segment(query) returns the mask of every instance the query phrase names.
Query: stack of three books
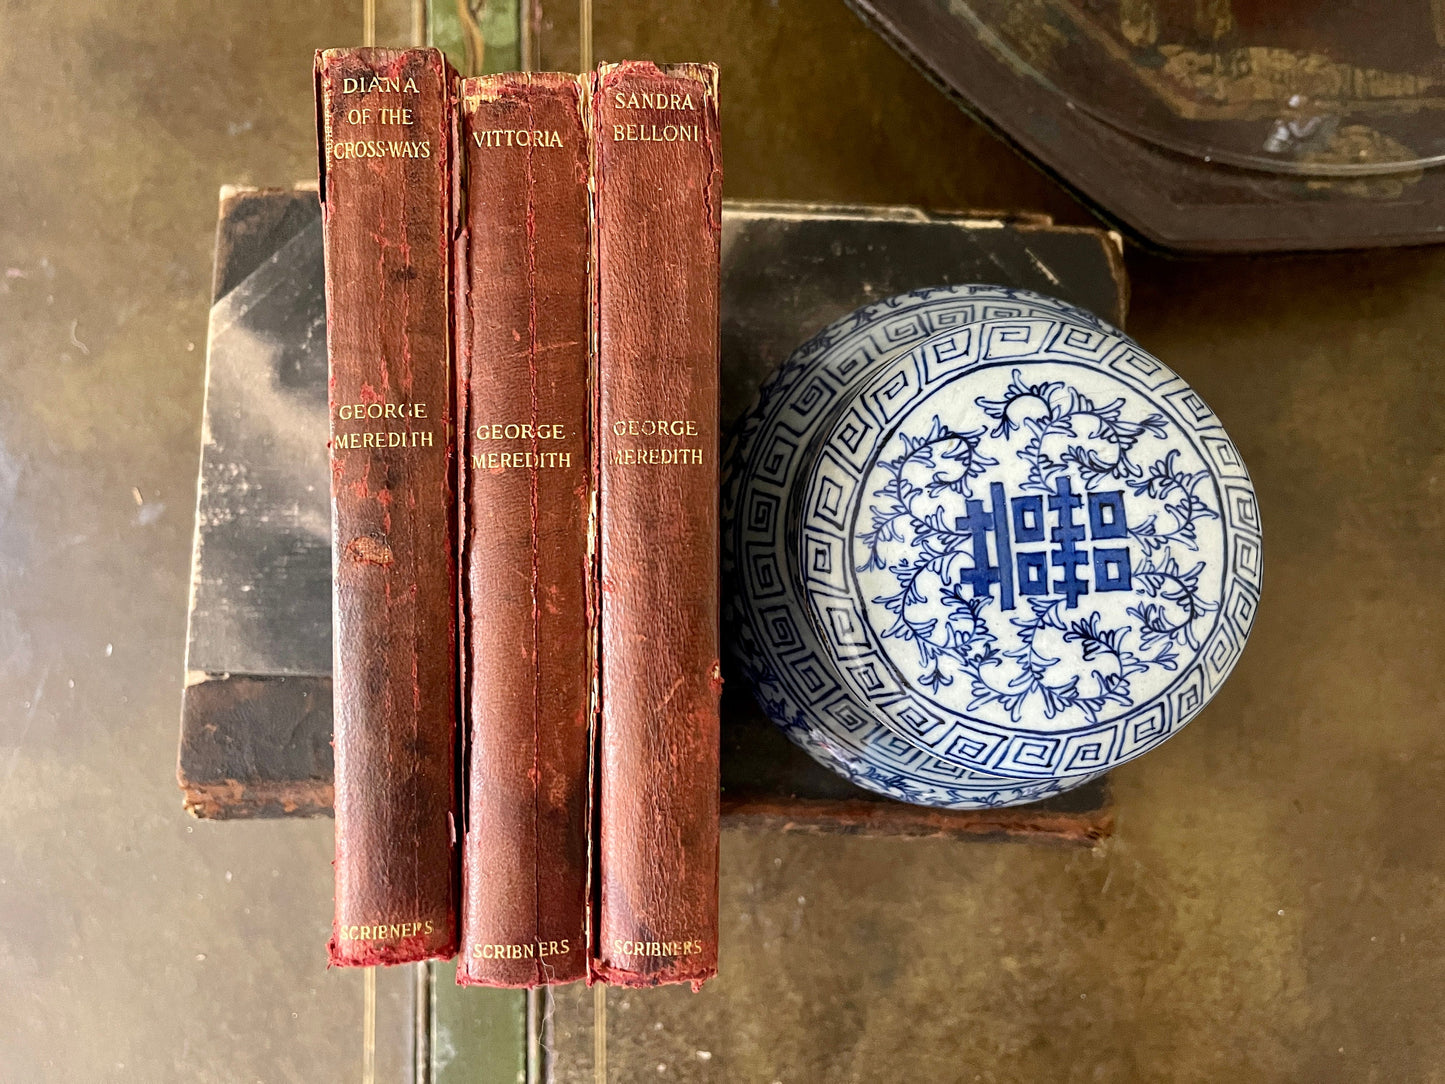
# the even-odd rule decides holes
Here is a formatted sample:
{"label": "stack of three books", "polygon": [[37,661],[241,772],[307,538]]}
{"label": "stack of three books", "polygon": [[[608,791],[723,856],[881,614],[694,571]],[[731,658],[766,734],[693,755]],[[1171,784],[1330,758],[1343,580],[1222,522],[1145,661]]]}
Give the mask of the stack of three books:
{"label": "stack of three books", "polygon": [[459,956],[458,982],[521,987],[585,978],[628,985],[703,981],[716,972],[718,827],[718,278],[721,195],[716,72],[710,65],[613,64],[588,75],[513,74],[458,81],[436,50],[353,49],[318,53],[316,69],[326,267],[332,491],[336,882],[332,963],[363,966]]}

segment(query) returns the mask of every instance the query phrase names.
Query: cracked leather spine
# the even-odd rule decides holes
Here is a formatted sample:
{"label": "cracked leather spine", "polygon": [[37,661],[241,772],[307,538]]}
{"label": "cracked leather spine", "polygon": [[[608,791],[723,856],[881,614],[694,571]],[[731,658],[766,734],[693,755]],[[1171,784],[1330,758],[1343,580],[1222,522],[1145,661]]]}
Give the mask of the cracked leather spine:
{"label": "cracked leather spine", "polygon": [[703,981],[717,972],[719,751],[718,586],[718,384],[721,175],[715,66],[628,62],[599,68],[593,98],[596,213],[600,639],[597,880],[591,978],[628,987]]}
{"label": "cracked leather spine", "polygon": [[333,966],[373,966],[451,957],[457,945],[456,717],[457,713],[455,496],[451,357],[452,73],[437,50],[350,49],[318,52],[315,65],[325,262],[331,447],[335,792],[335,915],[329,951]]}
{"label": "cracked leather spine", "polygon": [[520,988],[586,977],[591,730],[591,527],[589,227],[590,132],[588,83],[573,74],[515,73],[465,80],[458,99],[466,187],[463,272],[459,274],[459,399],[463,420],[464,719],[469,734],[460,983]]}

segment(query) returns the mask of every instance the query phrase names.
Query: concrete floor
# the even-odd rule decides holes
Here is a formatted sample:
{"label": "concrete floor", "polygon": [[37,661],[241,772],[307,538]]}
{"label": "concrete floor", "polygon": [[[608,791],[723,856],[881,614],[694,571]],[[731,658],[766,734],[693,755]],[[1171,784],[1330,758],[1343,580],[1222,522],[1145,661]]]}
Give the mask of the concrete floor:
{"label": "concrete floor", "polygon": [[[1258,484],[1267,537],[1266,593],[1249,651],[1217,701],[1175,742],[1116,773],[1118,836],[1098,851],[729,833],[723,841],[723,974],[700,995],[671,990],[609,997],[612,1079],[724,1081],[1445,1081],[1445,863],[1442,695],[1445,444],[1437,338],[1445,320],[1445,249],[1360,255],[1178,262],[1132,253],[1134,334],[1195,384],[1229,426]],[[357,40],[360,4],[80,3],[0,10],[0,482],[0,1081],[356,1081],[360,1070],[360,979],[323,968],[330,909],[330,821],[206,824],[185,817],[173,779],[215,195],[222,182],[283,183],[314,175],[309,51]],[[598,5],[597,55],[721,60],[728,195],[1028,208],[1087,222],[1070,196],[968,120],[832,0],[764,0],[700,5],[621,1]],[[590,994],[561,992],[554,1016],[559,1079],[590,1080]],[[383,983],[380,1080],[401,1079],[405,1052],[403,984]],[[569,67],[569,3],[543,32],[544,62]],[[384,3],[378,38],[403,41],[408,14]]]}

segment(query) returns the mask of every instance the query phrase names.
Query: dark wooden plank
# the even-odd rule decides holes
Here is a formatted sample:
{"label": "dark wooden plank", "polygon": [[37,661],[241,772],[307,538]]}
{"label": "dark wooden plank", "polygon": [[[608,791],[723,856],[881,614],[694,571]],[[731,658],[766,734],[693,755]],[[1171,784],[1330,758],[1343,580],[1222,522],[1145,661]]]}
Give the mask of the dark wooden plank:
{"label": "dark wooden plank", "polygon": [[725,433],[755,396],[759,384],[814,332],[859,307],[921,286],[990,283],[1036,290],[1083,307],[1122,327],[1128,304],[1127,281],[1117,240],[1100,230],[1053,226],[1034,217],[1019,219],[991,213],[929,214],[914,208],[814,206],[800,203],[725,203],[722,260],[722,358],[721,419]]}
{"label": "dark wooden plank", "polygon": [[1024,806],[990,810],[948,811],[902,803],[856,786],[817,762],[795,745],[764,715],[742,679],[726,681],[723,699],[721,812],[724,826],[853,834],[972,838],[1020,838],[1089,845],[1112,833],[1113,811],[1107,779],[1101,779],[1046,801]]}
{"label": "dark wooden plank", "polygon": [[331,575],[327,399],[326,325],[320,219],[312,190],[223,192],[217,242],[217,283],[230,283],[211,308],[186,668],[193,674],[328,674],[331,666]]}
{"label": "dark wooden plank", "polygon": [[228,185],[221,192],[220,220],[224,225],[218,230],[215,253],[212,298],[213,302],[231,291],[298,233],[319,218],[320,208],[312,187],[300,186],[295,189],[260,189]]}
{"label": "dark wooden plank", "polygon": [[204,680],[187,686],[183,695],[183,720],[178,775],[188,812],[209,819],[320,814],[330,812],[332,800],[331,685],[330,677],[263,676],[234,675]]}

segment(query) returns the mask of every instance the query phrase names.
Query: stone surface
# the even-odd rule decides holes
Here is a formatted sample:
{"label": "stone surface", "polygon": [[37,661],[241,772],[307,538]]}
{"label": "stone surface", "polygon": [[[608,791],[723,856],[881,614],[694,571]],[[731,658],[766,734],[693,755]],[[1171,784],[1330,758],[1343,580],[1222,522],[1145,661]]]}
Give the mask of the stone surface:
{"label": "stone surface", "polygon": [[[362,975],[325,969],[332,896],[330,819],[237,826],[195,822],[180,808],[175,759],[206,334],[217,196],[221,184],[315,177],[311,50],[360,37],[357,5],[215,7],[181,0],[146,7],[97,0],[66,8],[9,7],[0,16],[0,126],[8,149],[0,169],[0,718],[0,1068],[0,1078],[19,1081],[356,1081],[362,1071]],[[379,981],[377,1074],[394,1080],[410,1062],[411,973],[396,970]],[[381,4],[378,35],[405,34],[405,11]]]}

